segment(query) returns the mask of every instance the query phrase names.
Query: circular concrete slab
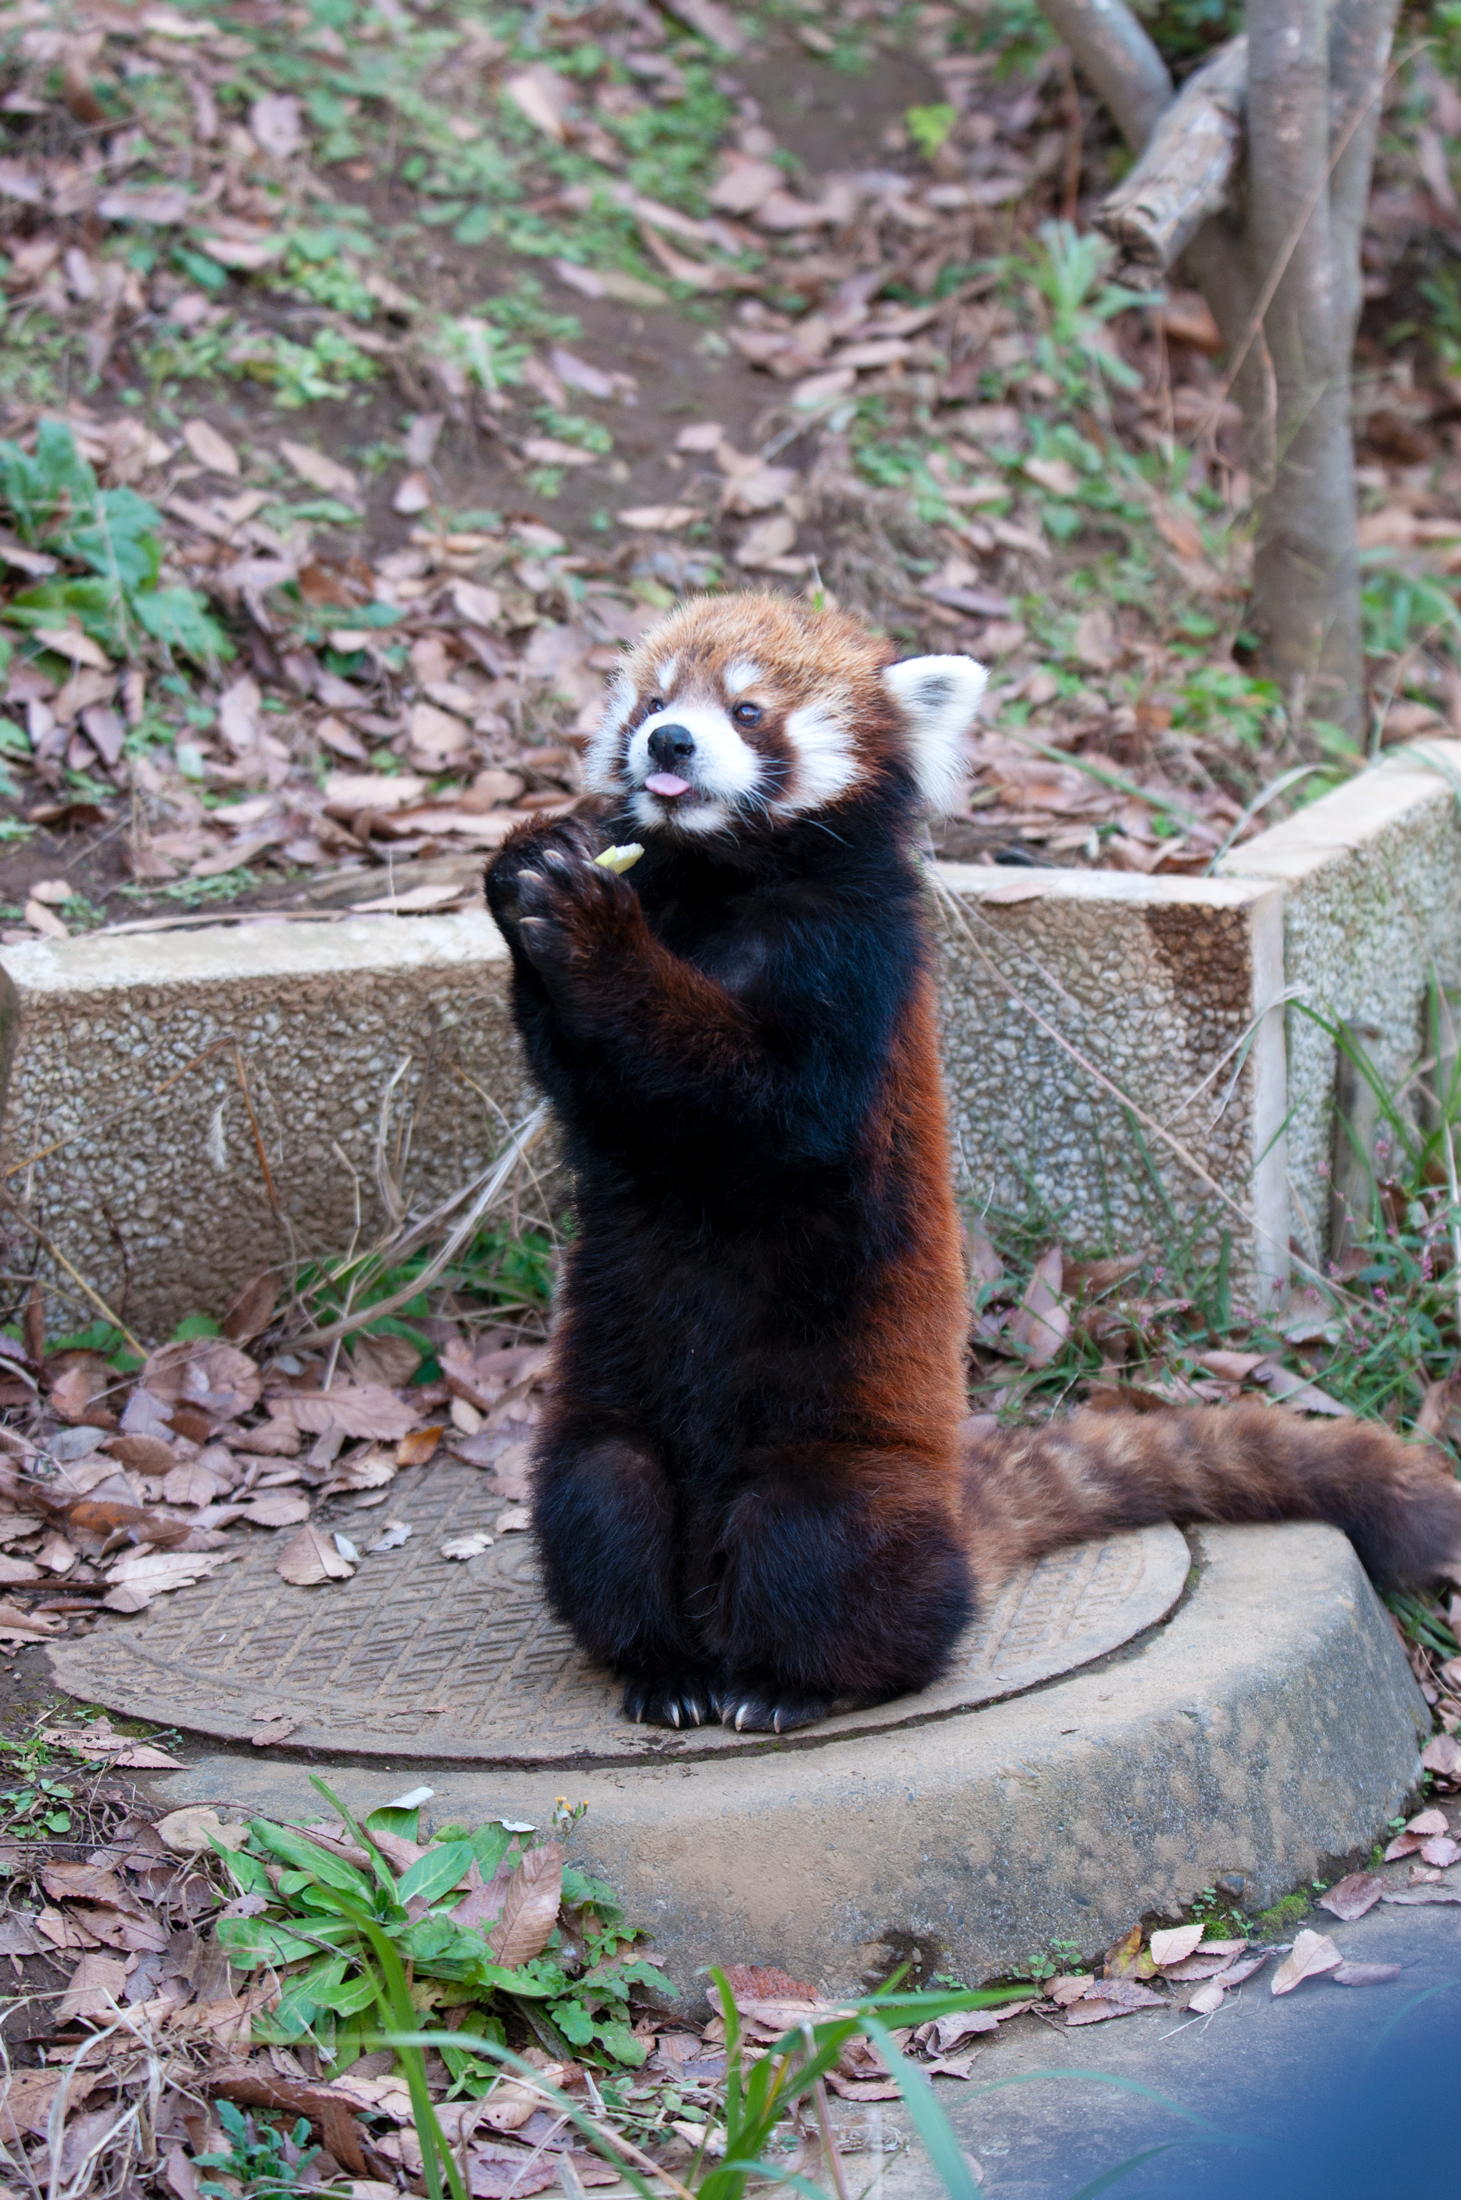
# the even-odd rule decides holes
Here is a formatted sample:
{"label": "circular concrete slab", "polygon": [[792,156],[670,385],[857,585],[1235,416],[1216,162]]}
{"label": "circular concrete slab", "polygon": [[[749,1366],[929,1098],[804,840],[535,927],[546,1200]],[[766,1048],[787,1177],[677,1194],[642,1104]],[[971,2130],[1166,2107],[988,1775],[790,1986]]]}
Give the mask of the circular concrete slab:
{"label": "circular concrete slab", "polygon": [[[1195,1575],[1166,1618],[1089,1663],[967,1708],[929,1712],[926,1698],[891,1706],[881,1726],[744,1742],[640,1733],[615,1721],[604,1677],[577,1670],[547,1630],[523,1648],[514,1598],[448,1573],[424,1535],[430,1475],[398,1513],[412,1519],[423,1548],[368,1563],[357,1585],[281,1595],[268,1542],[233,1572],[222,1613],[218,1578],[146,1620],[61,1648],[55,1660],[66,1686],[132,1709],[215,1724],[286,1699],[307,1707],[293,1756],[219,1740],[158,1783],[170,1806],[207,1801],[246,1814],[318,1815],[317,1770],[352,1809],[368,1811],[405,1787],[428,1786],[435,1823],[503,1817],[544,1826],[562,1790],[589,1807],[574,1837],[576,1859],[614,1885],[631,1916],[654,1932],[657,1959],[698,2002],[705,1963],[757,1960],[842,1987],[896,1959],[977,1980],[1022,1964],[1056,1938],[1094,1954],[1145,1913],[1169,1913],[1224,1876],[1252,1909],[1363,1854],[1414,1785],[1429,1717],[1394,1630],[1343,1535],[1315,1524],[1196,1529],[1189,1539]],[[1008,1675],[1050,1653],[1039,1574],[1019,1589],[973,1664]],[[422,1723],[405,1767],[351,1746],[355,1732],[381,1735],[401,1708]],[[578,1747],[567,1773],[560,1758],[470,1758],[473,1718],[508,1751],[514,1714],[531,1749]],[[1081,1611],[1054,1591],[1065,1570],[1104,1562],[1066,1553],[1044,1575],[1055,1609]],[[1157,1570],[1189,1542],[1172,1531],[1142,1543]],[[369,1725],[328,1731],[337,1704],[368,1704]],[[369,1633],[352,1615],[375,1570]],[[408,1708],[443,1702],[461,1705],[454,1715]],[[421,1601],[441,1605],[423,1632]]]}
{"label": "circular concrete slab", "polygon": [[[399,1478],[391,1490],[390,1515],[411,1524],[411,1539],[398,1550],[365,1557],[352,1580],[304,1589],[285,1584],[274,1570],[282,1535],[253,1535],[234,1565],[133,1620],[102,1619],[94,1633],[50,1652],[55,1677],[73,1696],[224,1740],[246,1739],[266,1714],[298,1721],[285,1749],[506,1766],[626,1765],[673,1756],[695,1759],[753,1754],[769,1746],[769,1738],[714,1728],[683,1735],[630,1725],[620,1714],[615,1679],[589,1664],[545,1608],[531,1537],[513,1532],[467,1563],[441,1557],[443,1541],[487,1524],[482,1479],[475,1471],[448,1458]],[[1168,1525],[1060,1552],[1014,1576],[960,1642],[949,1679],[917,1696],[824,1722],[789,1741],[807,1749],[969,1712],[1089,1664],[1160,1622],[1177,1604],[1192,1565],[1185,1539]],[[355,1541],[363,1543],[384,1523],[382,1511],[343,1516]]]}

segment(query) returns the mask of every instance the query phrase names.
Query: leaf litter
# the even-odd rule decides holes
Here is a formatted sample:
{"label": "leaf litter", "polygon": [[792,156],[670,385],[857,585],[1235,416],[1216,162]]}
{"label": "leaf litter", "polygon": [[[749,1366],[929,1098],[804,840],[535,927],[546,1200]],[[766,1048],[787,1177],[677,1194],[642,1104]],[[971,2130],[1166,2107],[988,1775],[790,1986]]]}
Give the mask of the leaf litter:
{"label": "leaf litter", "polygon": [[[389,1329],[355,1337],[349,1355],[290,1351],[287,1314],[254,1335],[252,1352],[218,1335],[189,1333],[144,1355],[50,1347],[36,1318],[30,1329],[38,1356],[24,1416],[10,1409],[0,1430],[0,1637],[16,1645],[89,1629],[102,1614],[129,1615],[231,1563],[247,1537],[270,1532],[279,1538],[276,1572],[295,1588],[339,1584],[404,1545],[411,1522],[391,1516],[367,1539],[337,1524],[336,1507],[386,1501],[400,1472],[452,1454],[482,1471],[482,1523],[444,1548],[442,1560],[471,1558],[529,1523],[524,1469],[547,1360],[529,1314],[515,1323],[431,1318],[430,1367],[419,1345]],[[443,1408],[472,1398],[470,1434],[451,1423]],[[263,1318],[264,1294],[250,1287],[241,1327]]]}
{"label": "leaf litter", "polygon": [[[671,14],[606,0],[587,43],[572,11],[487,26],[462,8],[355,10],[350,34],[275,5],[179,19],[36,3],[16,11],[8,48],[5,288],[28,333],[0,390],[12,445],[8,705],[27,721],[5,752],[22,827],[118,838],[138,905],[201,922],[233,898],[422,915],[475,895],[475,858],[520,820],[582,803],[579,757],[619,651],[685,591],[755,581],[826,593],[870,612],[913,647],[972,649],[997,675],[967,803],[938,827],[945,852],[985,862],[1201,872],[1223,846],[1364,760],[1336,750],[1292,793],[1275,785],[1292,756],[1275,689],[1246,669],[1247,482],[1205,305],[1191,292],[1135,301],[1068,217],[1072,96],[1087,209],[1116,172],[1110,123],[1042,36],[1006,56],[992,22],[816,8],[798,25],[700,0]],[[1443,456],[1449,388],[1385,342],[1384,299],[1425,221],[1436,75],[1397,69],[1366,264],[1364,520],[1378,717],[1399,738],[1443,724],[1461,480]],[[124,617],[103,609],[84,541],[56,517],[80,467],[137,550]],[[630,368],[648,314],[736,417],[644,422],[658,398]],[[832,169],[790,108],[779,137],[755,90],[769,62],[813,92],[857,94]],[[78,892],[17,902],[14,935],[31,939],[121,915]],[[874,64],[881,53],[922,74],[932,105],[889,113]],[[1180,444],[1209,412],[1216,428],[1195,451]]]}

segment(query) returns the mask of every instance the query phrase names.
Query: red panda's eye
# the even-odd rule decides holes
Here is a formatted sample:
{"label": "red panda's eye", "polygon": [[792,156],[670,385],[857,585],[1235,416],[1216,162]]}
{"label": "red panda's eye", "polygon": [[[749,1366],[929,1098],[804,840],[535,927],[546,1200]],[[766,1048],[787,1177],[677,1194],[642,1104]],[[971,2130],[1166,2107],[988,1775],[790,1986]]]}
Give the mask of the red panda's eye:
{"label": "red panda's eye", "polygon": [[749,702],[742,702],[734,707],[732,716],[738,723],[749,727],[759,723],[763,714],[759,707]]}
{"label": "red panda's eye", "polygon": [[648,715],[652,715],[662,710],[664,706],[662,699],[655,697],[650,699],[646,707]]}

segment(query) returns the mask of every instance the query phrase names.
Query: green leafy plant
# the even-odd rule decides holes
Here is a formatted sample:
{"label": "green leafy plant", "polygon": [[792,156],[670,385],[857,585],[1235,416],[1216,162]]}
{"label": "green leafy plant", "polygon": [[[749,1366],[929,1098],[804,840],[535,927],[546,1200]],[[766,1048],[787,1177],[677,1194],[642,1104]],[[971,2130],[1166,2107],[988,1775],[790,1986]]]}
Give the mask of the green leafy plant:
{"label": "green leafy plant", "polygon": [[1454,590],[1439,576],[1414,568],[1392,549],[1361,551],[1363,578],[1361,598],[1366,648],[1369,655],[1396,655],[1434,636],[1443,638],[1455,652],[1461,645],[1461,612]]}
{"label": "green leafy plant", "polygon": [[206,608],[204,596],[187,587],[161,585],[162,555],[161,517],[155,506],[129,488],[101,489],[91,466],[78,453],[72,431],[65,423],[48,417],[39,423],[33,454],[11,441],[0,442],[0,501],[23,544],[55,559],[60,570],[16,592],[2,608],[8,624],[35,631],[76,625],[115,656],[129,653],[149,640],[206,664],[233,655],[233,646]]}
{"label": "green leafy plant", "polygon": [[1050,221],[1042,225],[1028,255],[1029,280],[1042,305],[1045,324],[1035,348],[1039,367],[1056,381],[1069,401],[1085,402],[1102,389],[1103,378],[1125,390],[1140,387],[1140,376],[1116,355],[1105,334],[1107,324],[1121,311],[1158,302],[1154,294],[1135,291],[1105,279],[1114,248],[1096,232],[1080,233],[1070,221]]}
{"label": "green leafy plant", "polygon": [[268,2125],[256,2126],[253,2118],[222,2098],[215,2105],[228,2145],[225,2151],[195,2156],[196,2167],[219,2170],[231,2183],[203,2179],[198,2190],[210,2200],[256,2200],[318,2190],[308,2171],[322,2149],[308,2144],[310,2127],[307,2119],[300,2118],[287,2138]]}
{"label": "green leafy plant", "polygon": [[951,134],[958,121],[957,110],[946,102],[912,107],[904,112],[904,123],[914,147],[926,159],[932,159]]}
{"label": "green leafy plant", "polygon": [[45,1835],[64,1836],[70,1832],[76,1791],[71,1783],[48,1776],[54,1755],[36,1734],[14,1741],[0,1737],[0,1755],[12,1761],[12,1769],[20,1774],[20,1784],[0,1791],[0,1829],[13,1836],[34,1838]]}
{"label": "green leafy plant", "polygon": [[[608,1886],[570,1867],[562,1872],[560,1921],[542,1934],[538,1952],[518,1962],[499,1962],[484,1929],[454,1922],[469,1873],[478,1887],[499,1883],[504,1915],[533,1878],[530,1835],[495,1821],[475,1829],[448,1827],[397,1874],[373,1836],[390,1835],[415,1845],[416,1811],[378,1810],[359,1825],[318,1778],[315,1782],[369,1861],[362,1869],[292,1828],[256,1818],[245,1849],[221,1852],[241,1894],[265,1896],[267,1906],[258,1916],[220,1919],[217,1936],[233,1966],[278,1973],[282,1988],[275,2008],[254,2020],[255,2036],[283,2043],[308,2038],[338,2066],[361,2052],[362,2029],[386,2011],[389,1966],[382,1970],[383,1948],[411,1970],[415,2018],[427,2010],[470,2009],[489,2038],[502,2040],[504,2017],[514,2017],[565,2058],[573,2052],[610,2067],[639,2067],[648,2051],[633,2035],[627,2011],[633,1987],[672,1997],[677,1989],[635,1950],[638,1939]],[[437,2045],[460,2091],[485,2092],[496,2074],[444,2027]]]}

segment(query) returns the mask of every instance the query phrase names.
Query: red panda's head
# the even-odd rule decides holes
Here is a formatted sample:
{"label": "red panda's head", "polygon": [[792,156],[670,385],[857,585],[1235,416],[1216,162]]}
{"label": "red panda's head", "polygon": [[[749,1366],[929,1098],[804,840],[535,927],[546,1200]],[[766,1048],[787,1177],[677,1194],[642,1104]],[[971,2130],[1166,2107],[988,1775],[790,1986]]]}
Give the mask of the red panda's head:
{"label": "red panda's head", "polygon": [[615,672],[607,715],[589,746],[584,775],[589,789],[624,801],[639,832],[705,836],[776,824],[826,810],[877,781],[895,761],[906,767],[926,812],[946,810],[968,771],[965,747],[987,676],[968,656],[931,656],[891,663],[893,648],[845,612],[823,611],[767,593],[690,601],[647,636]]}

